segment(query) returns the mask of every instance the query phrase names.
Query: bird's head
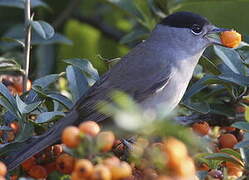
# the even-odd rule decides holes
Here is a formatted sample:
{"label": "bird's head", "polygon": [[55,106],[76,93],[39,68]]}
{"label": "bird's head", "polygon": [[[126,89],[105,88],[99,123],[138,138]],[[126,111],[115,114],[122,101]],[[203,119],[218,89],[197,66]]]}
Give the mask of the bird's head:
{"label": "bird's head", "polygon": [[198,51],[203,50],[210,45],[214,44],[221,45],[223,44],[220,42],[219,33],[230,29],[218,28],[213,25],[205,18],[199,15],[189,12],[177,12],[168,16],[161,21],[155,29],[154,31],[159,33],[161,37],[165,35],[164,39],[175,42],[171,44],[181,45],[179,46],[185,46],[186,49],[190,49],[194,51]]}

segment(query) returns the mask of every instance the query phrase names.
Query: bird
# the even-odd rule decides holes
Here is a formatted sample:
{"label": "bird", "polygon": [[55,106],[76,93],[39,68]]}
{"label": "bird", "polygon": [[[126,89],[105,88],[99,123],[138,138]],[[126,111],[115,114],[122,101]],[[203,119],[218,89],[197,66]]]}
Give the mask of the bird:
{"label": "bird", "polygon": [[72,109],[68,112],[66,116],[59,120],[47,131],[41,135],[32,137],[19,145],[18,151],[3,159],[9,170],[13,170],[24,161],[51,145],[59,141],[64,128],[71,125],[78,125],[84,121],[91,120],[97,122],[101,122],[109,118],[107,115],[102,114],[97,111],[97,103],[101,101],[111,101],[109,94],[112,90],[117,90],[125,92],[129,95],[145,110],[155,110],[163,106],[167,112],[171,112],[179,103],[182,98],[191,79],[196,66],[205,49],[212,45],[222,45],[219,39],[213,37],[212,34],[218,34],[228,29],[219,28],[209,22],[208,19],[197,14],[190,12],[176,12],[166,17],[159,22],[152,31],[147,39],[138,44],[113,67],[107,72],[101,76],[99,80],[76,102]]}

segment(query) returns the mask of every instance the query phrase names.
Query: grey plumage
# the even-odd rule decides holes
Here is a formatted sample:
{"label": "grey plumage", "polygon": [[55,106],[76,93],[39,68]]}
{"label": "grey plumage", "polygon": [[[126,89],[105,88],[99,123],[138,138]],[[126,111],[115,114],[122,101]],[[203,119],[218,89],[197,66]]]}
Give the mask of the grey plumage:
{"label": "grey plumage", "polygon": [[77,102],[70,112],[63,118],[59,121],[47,132],[41,136],[34,137],[25,143],[23,143],[21,148],[18,152],[7,157],[4,160],[10,170],[19,165],[20,163],[36,153],[58,141],[61,133],[64,128],[69,125],[77,125],[83,121],[89,120],[93,120],[97,122],[104,120],[109,117],[96,112],[96,106],[99,101],[110,101],[109,93],[114,89],[124,91],[133,97],[135,101],[139,103],[144,109],[152,109],[156,110],[162,106],[168,112],[175,108],[180,101],[185,91],[192,76],[194,69],[206,47],[214,43],[207,35],[215,29],[217,34],[217,28],[210,24],[206,19],[191,13],[183,12],[174,14],[170,16],[157,25],[147,40],[141,43],[134,48],[125,56],[108,72],[102,76],[100,80],[93,85]]}

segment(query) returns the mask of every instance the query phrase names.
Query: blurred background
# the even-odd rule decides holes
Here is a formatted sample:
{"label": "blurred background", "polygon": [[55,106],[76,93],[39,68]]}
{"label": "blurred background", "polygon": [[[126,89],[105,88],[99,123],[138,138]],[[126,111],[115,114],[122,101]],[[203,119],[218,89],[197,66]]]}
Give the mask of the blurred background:
{"label": "blurred background", "polygon": [[[51,73],[58,73],[65,70],[66,65],[63,60],[69,58],[85,58],[91,61],[94,67],[97,68],[100,74],[104,73],[107,69],[107,65],[103,62],[107,59],[113,59],[124,55],[139,42],[144,39],[153,28],[156,23],[162,18],[173,12],[180,11],[188,11],[195,12],[207,17],[212,23],[222,27],[233,28],[242,33],[245,40],[249,27],[248,21],[249,13],[249,0],[69,0],[62,0],[58,1],[50,0],[31,0],[33,6],[34,20],[44,20],[51,24],[55,29],[57,33],[53,38],[48,41],[42,40],[33,36],[33,44],[37,44],[32,49],[31,79],[35,79]],[[14,56],[22,65],[22,49],[17,43],[7,41],[9,37],[22,40],[24,32],[22,26],[24,19],[23,9],[13,3],[6,7],[0,7],[0,37],[2,37],[2,41],[0,41],[0,52],[2,56]],[[1,0],[0,4],[5,2]]]}

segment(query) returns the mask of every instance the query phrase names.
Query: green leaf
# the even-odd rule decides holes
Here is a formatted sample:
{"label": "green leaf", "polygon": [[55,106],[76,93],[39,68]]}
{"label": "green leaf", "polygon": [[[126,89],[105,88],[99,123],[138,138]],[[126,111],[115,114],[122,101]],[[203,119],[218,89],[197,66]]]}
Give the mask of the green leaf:
{"label": "green leaf", "polygon": [[33,82],[33,86],[38,86],[44,88],[48,87],[48,86],[58,80],[60,76],[59,74],[52,74],[45,76],[36,80]]}
{"label": "green leaf", "polygon": [[19,96],[16,96],[16,100],[18,109],[19,110],[21,114],[25,114],[29,113],[33,111],[37,108],[38,108],[38,107],[41,103],[41,101],[29,104],[28,105],[23,102]]}
{"label": "green leaf", "polygon": [[[0,6],[14,7],[23,9],[24,7],[24,0],[0,0]],[[31,0],[31,6],[32,8],[37,7],[47,7],[47,4],[45,3],[41,0]]]}
{"label": "green leaf", "polygon": [[[13,39],[17,39],[15,40],[19,42],[0,42],[0,48],[4,50],[7,50],[20,46],[20,42],[22,45],[24,42],[24,30],[23,32],[24,27],[23,24],[17,24],[9,29],[9,30],[1,36],[4,38]],[[64,44],[71,45],[72,43],[72,41],[68,39],[64,36],[58,33],[55,33],[53,37],[49,39],[44,39],[35,31],[32,32],[32,37],[31,44],[34,45],[43,45],[59,43]]]}
{"label": "green leaf", "polygon": [[238,152],[232,149],[228,148],[224,148],[220,150],[220,152],[228,154],[233,156],[241,160],[242,160],[241,154]]}
{"label": "green leaf", "polygon": [[11,58],[0,57],[0,72],[15,71],[23,72],[20,65],[13,59]]}
{"label": "green leaf", "polygon": [[0,95],[2,95],[5,99],[6,97],[6,100],[10,103],[13,108],[14,108],[18,107],[16,106],[16,102],[14,98],[10,93],[8,89],[7,89],[3,83],[0,83]]}
{"label": "green leaf", "polygon": [[245,119],[248,123],[249,121],[249,106],[245,106],[245,115],[244,113]]}
{"label": "green leaf", "polygon": [[219,160],[228,161],[239,165],[243,167],[244,166],[243,162],[239,159],[233,156],[229,155],[225,153],[215,153],[211,154],[204,157],[208,159]]}
{"label": "green leaf", "polygon": [[30,21],[31,26],[32,26],[37,33],[44,39],[46,39],[44,40],[50,39],[54,36],[55,32],[52,26],[46,22],[44,21]]}
{"label": "green leaf", "polygon": [[203,57],[199,60],[199,64],[202,65],[203,68],[209,72],[215,75],[219,75],[221,73],[214,63],[206,57],[205,56],[201,56]]}
{"label": "green leaf", "polygon": [[249,77],[242,75],[234,73],[232,74],[223,74],[218,76],[218,79],[224,81],[236,84],[242,86],[249,86]]}
{"label": "green leaf", "polygon": [[19,133],[15,140],[15,142],[22,142],[28,139],[33,136],[34,128],[33,124],[30,122],[26,122],[22,124],[21,132]]}
{"label": "green leaf", "polygon": [[73,105],[72,101],[66,97],[60,94],[52,93],[54,94],[49,94],[46,96],[60,103],[66,107],[67,109],[71,109]]}
{"label": "green leaf", "polygon": [[216,53],[221,59],[234,73],[239,74],[244,74],[245,72],[245,66],[243,64],[241,59],[239,55],[235,50],[226,48],[224,47],[218,46],[214,46],[215,53]]}
{"label": "green leaf", "polygon": [[66,68],[66,73],[69,84],[70,91],[72,92],[73,100],[75,102],[84,94],[89,87],[88,81],[87,80],[83,73],[81,73],[80,69],[71,65]]}
{"label": "green leaf", "polygon": [[47,123],[57,119],[65,116],[65,113],[64,113],[60,111],[55,111],[51,112],[44,112],[38,115],[37,120],[36,118],[36,123]]}
{"label": "green leaf", "polygon": [[208,103],[204,102],[199,102],[201,103],[196,102],[192,102],[189,100],[187,101],[183,101],[182,104],[190,109],[191,109],[197,112],[204,114],[206,114],[210,112],[210,108]]}
{"label": "green leaf", "polygon": [[94,68],[90,62],[91,61],[89,61],[85,59],[77,59],[79,58],[75,59],[76,58],[72,59],[69,59],[63,60],[67,63],[79,68],[81,70],[88,76],[92,78],[96,81],[99,79],[99,75],[97,70]]}
{"label": "green leaf", "polygon": [[248,148],[249,146],[249,140],[243,140],[241,141],[234,146],[234,148],[238,149],[243,148]]}
{"label": "green leaf", "polygon": [[2,97],[0,97],[0,105],[4,107],[5,109],[6,107],[6,111],[7,110],[13,115],[16,117],[20,116],[19,115],[16,109],[8,102],[6,98]]}
{"label": "green leaf", "polygon": [[242,130],[249,131],[249,123],[247,122],[236,122],[232,124],[232,127],[234,127]]}

